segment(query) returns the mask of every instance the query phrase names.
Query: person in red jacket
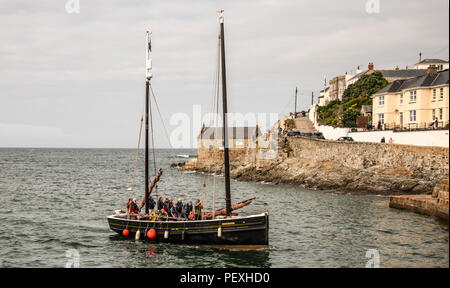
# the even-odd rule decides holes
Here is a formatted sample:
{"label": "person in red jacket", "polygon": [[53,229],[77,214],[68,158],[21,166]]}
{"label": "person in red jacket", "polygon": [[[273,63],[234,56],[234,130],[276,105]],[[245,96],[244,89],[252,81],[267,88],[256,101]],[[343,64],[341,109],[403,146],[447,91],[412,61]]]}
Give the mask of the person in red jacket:
{"label": "person in red jacket", "polygon": [[128,202],[127,207],[127,211],[128,209],[129,214],[134,214],[138,213],[139,209],[136,203],[136,199],[134,198],[133,200]]}

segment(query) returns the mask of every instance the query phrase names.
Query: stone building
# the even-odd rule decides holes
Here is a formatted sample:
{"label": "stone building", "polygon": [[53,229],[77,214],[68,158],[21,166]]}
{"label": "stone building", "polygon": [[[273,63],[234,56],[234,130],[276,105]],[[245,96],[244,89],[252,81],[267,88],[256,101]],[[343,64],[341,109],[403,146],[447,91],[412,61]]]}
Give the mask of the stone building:
{"label": "stone building", "polygon": [[[198,138],[198,161],[223,161],[224,140],[222,127],[207,127],[203,126]],[[257,125],[256,127],[228,127],[228,142],[230,161],[248,152],[249,148],[255,148],[257,144],[257,140],[261,133],[261,132]]]}
{"label": "stone building", "polygon": [[329,83],[330,85],[329,93],[329,97],[330,101],[337,100],[342,100],[342,98],[344,91],[346,87],[346,75],[341,75],[343,76],[338,76],[334,77]]}
{"label": "stone building", "polygon": [[330,87],[326,87],[325,89],[320,91],[320,96],[318,98],[318,105],[321,106],[325,106],[329,104],[330,100],[330,96],[329,91],[330,93]]}

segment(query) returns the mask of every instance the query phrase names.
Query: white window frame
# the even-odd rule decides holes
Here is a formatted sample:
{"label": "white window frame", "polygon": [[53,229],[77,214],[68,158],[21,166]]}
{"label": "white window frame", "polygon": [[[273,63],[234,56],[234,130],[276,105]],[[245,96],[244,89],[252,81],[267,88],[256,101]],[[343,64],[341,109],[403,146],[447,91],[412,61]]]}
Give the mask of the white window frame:
{"label": "white window frame", "polygon": [[400,97],[400,104],[403,104],[403,94],[401,94]]}
{"label": "white window frame", "polygon": [[433,102],[436,101],[437,97],[437,89],[433,89],[432,96],[432,100]]}
{"label": "white window frame", "polygon": [[434,109],[432,109],[432,120],[434,121],[436,118],[436,110]]}
{"label": "white window frame", "polygon": [[439,120],[442,121],[443,121],[443,108],[439,108]]}
{"label": "white window frame", "polygon": [[379,98],[379,106],[384,106],[385,104],[385,96],[384,95],[380,95]]}
{"label": "white window frame", "polygon": [[417,90],[411,90],[410,93],[410,103],[416,103],[417,101]]}
{"label": "white window frame", "polygon": [[440,100],[441,102],[444,98],[444,88],[440,88],[439,102]]}
{"label": "white window frame", "polygon": [[[409,113],[409,122],[412,123],[416,123],[417,121],[417,111],[415,110],[410,110]],[[415,117],[412,117],[413,116]]]}
{"label": "white window frame", "polygon": [[385,124],[385,120],[384,113],[381,113],[378,115],[380,123],[383,125]]}

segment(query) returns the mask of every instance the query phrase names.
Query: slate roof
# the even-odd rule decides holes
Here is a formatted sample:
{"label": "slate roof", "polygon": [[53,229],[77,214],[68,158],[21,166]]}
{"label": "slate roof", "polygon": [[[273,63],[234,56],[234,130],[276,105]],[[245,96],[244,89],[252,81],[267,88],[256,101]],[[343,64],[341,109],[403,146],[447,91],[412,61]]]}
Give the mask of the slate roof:
{"label": "slate roof", "polygon": [[404,80],[396,80],[374,94],[375,95],[387,93],[392,93],[401,92],[402,90],[411,89],[422,87],[431,87],[449,84],[449,70],[444,71],[434,74],[427,74],[423,76],[413,78]]}
{"label": "slate roof", "polygon": [[[395,70],[397,69],[394,69],[390,70],[374,70],[372,71],[377,71],[381,73],[385,78],[409,78],[421,76],[427,74],[427,70],[425,69],[401,69]],[[373,70],[366,70],[349,79],[349,81],[354,80],[352,79],[360,78],[367,73]]]}
{"label": "slate roof", "polygon": [[424,64],[442,64],[447,63],[449,62],[444,60],[438,59],[425,59],[421,61],[415,64],[415,65]]}
{"label": "slate roof", "polygon": [[398,70],[375,70],[382,73],[383,77],[388,78],[406,78],[422,76],[426,74],[427,74],[427,70],[421,69],[400,69]]}

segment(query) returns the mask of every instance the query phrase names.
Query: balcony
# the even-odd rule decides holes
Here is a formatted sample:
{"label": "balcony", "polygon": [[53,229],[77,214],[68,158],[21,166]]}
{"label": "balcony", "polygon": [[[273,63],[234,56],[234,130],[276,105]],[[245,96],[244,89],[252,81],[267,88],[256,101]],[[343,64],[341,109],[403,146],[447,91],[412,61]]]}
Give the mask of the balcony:
{"label": "balcony", "polygon": [[398,132],[403,131],[415,131],[436,130],[442,130],[449,129],[445,127],[450,124],[448,123],[450,122],[438,121],[437,123],[433,121],[433,122],[408,123],[401,125],[398,123],[386,123],[381,125],[381,129],[376,129],[376,127],[371,131],[381,131],[390,130]]}

